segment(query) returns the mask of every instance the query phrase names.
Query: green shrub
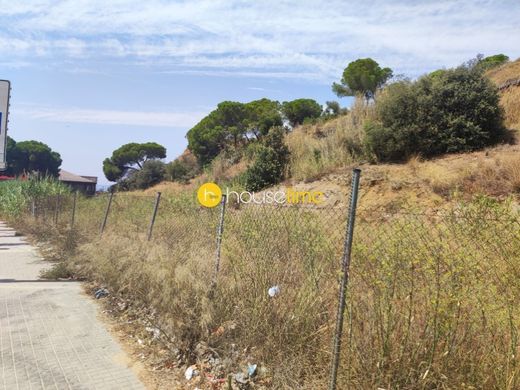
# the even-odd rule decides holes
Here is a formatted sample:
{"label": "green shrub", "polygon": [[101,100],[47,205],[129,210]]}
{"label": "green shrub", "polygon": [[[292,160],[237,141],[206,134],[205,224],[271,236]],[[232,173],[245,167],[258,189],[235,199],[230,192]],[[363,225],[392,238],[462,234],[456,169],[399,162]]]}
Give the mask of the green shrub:
{"label": "green shrub", "polygon": [[467,152],[498,143],[504,135],[504,130],[498,92],[476,67],[463,66],[458,68],[447,70],[424,76],[415,82],[401,81],[388,86],[379,99],[376,108],[376,121],[366,125],[366,148],[380,161],[401,161],[418,154],[427,157],[454,152]]}
{"label": "green shrub", "polygon": [[188,174],[188,170],[187,166],[178,160],[174,160],[166,165],[166,175],[167,179],[171,181],[186,182],[189,180]]}
{"label": "green shrub", "polygon": [[494,55],[482,58],[481,57],[477,57],[477,62],[476,67],[480,68],[479,69],[484,71],[497,67],[506,63],[509,61],[509,57],[507,55],[501,54],[496,54],[498,55]]}
{"label": "green shrub", "polygon": [[132,172],[129,176],[118,183],[118,190],[125,190],[146,189],[164,180],[166,172],[165,165],[161,160],[149,160],[144,163],[142,169],[137,171]]}
{"label": "green shrub", "polygon": [[11,216],[16,216],[28,209],[31,200],[44,199],[51,196],[68,193],[70,189],[52,177],[47,178],[24,180],[15,180],[0,182],[0,215]]}
{"label": "green shrub", "polygon": [[187,149],[183,154],[173,161],[167,164],[165,168],[165,179],[172,181],[177,181],[183,183],[187,182],[194,177],[200,172],[200,168],[197,161],[196,157]]}
{"label": "green shrub", "polygon": [[257,191],[280,182],[283,178],[289,157],[289,152],[287,147],[284,142],[284,129],[279,127],[272,129],[263,142],[257,149],[255,158],[253,164],[247,170],[244,175],[245,188],[250,191]]}

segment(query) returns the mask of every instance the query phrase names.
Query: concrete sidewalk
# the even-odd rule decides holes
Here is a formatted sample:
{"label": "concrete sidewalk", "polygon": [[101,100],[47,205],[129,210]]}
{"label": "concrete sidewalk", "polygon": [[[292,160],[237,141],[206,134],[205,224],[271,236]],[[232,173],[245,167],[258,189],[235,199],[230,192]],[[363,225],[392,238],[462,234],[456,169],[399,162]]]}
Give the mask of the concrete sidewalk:
{"label": "concrete sidewalk", "polygon": [[40,271],[50,265],[40,259],[34,248],[27,244],[22,237],[15,237],[15,232],[0,221],[0,389],[10,390],[17,389],[144,389],[133,371],[124,364],[128,359],[123,351],[97,318],[97,307],[89,298],[84,296],[79,282],[51,282],[38,279]]}

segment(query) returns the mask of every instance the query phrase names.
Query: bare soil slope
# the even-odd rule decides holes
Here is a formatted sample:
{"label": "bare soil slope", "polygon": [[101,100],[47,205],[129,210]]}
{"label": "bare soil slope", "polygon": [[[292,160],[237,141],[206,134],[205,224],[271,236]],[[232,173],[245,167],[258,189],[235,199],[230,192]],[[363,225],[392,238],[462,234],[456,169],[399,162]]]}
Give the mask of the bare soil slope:
{"label": "bare soil slope", "polygon": [[[520,198],[520,145],[505,145],[473,153],[449,155],[438,159],[423,161],[416,159],[404,164],[361,164],[362,174],[360,200],[360,207],[374,209],[391,209],[401,207],[405,205],[425,209],[440,208],[452,199],[468,198],[477,194],[483,194],[501,199],[512,196],[517,200]],[[275,188],[280,189],[290,188],[300,191],[320,191],[324,193],[325,206],[346,203],[348,198],[351,169],[355,166],[349,166],[309,183],[288,181]]]}
{"label": "bare soil slope", "polygon": [[501,103],[504,108],[505,114],[506,126],[519,130],[520,128],[520,59],[506,64],[488,72],[488,77],[499,87],[501,94]]}

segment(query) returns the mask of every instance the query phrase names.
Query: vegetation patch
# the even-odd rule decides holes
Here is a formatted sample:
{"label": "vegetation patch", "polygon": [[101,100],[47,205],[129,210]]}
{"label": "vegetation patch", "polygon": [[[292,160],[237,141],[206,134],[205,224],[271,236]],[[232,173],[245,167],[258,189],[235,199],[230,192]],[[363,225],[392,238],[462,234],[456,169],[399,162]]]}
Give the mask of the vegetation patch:
{"label": "vegetation patch", "polygon": [[376,105],[376,120],[366,124],[366,146],[378,161],[405,161],[415,155],[430,157],[446,153],[467,152],[493,145],[504,139],[506,132],[503,123],[503,114],[499,102],[499,95],[497,90],[476,67],[462,66],[455,69],[438,71],[422,77],[414,82],[402,81],[391,84],[381,94]]}

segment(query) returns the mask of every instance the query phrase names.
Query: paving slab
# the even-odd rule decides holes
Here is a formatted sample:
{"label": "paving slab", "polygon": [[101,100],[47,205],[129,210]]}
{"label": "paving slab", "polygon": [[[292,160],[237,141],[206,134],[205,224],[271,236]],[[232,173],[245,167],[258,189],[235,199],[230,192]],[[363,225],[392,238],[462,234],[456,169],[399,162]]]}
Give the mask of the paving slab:
{"label": "paving slab", "polygon": [[25,239],[16,235],[15,231],[0,222],[0,390],[63,389],[118,389],[145,389],[135,374],[124,362],[130,361],[120,346],[107,330],[97,316],[99,308],[91,299],[84,295],[80,283],[71,281],[46,281],[39,278],[40,272],[50,266]]}

